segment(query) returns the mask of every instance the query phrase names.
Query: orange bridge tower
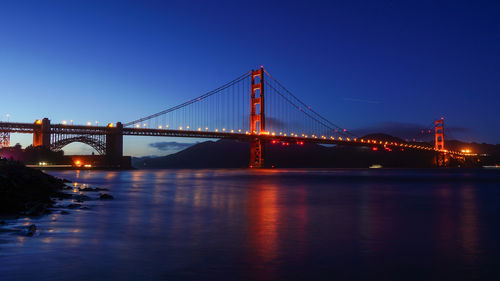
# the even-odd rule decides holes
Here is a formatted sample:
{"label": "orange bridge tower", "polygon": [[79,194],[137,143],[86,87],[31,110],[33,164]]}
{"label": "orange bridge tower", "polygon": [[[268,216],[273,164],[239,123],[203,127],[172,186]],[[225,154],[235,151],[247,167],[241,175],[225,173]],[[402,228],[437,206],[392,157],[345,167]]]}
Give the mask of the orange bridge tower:
{"label": "orange bridge tower", "polygon": [[265,132],[265,118],[264,95],[264,70],[262,66],[259,70],[251,70],[251,99],[250,126],[251,134],[256,136],[250,142],[251,147],[250,154],[250,168],[261,168],[264,164],[264,146],[262,140],[258,136],[260,133]]}
{"label": "orange bridge tower", "polygon": [[444,150],[444,119],[442,118],[440,119],[435,121],[435,149],[438,150]]}
{"label": "orange bridge tower", "polygon": [[436,156],[436,163],[438,167],[440,167],[445,166],[446,162],[445,151],[444,130],[444,118],[435,121],[435,149],[437,153]]}

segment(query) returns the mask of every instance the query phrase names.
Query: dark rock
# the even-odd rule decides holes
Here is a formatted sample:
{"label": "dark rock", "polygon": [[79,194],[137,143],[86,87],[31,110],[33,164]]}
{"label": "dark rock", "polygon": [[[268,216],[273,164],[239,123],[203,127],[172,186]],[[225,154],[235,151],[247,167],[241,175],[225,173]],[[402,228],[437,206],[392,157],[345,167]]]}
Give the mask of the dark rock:
{"label": "dark rock", "polygon": [[11,215],[25,213],[23,214],[36,215],[43,214],[45,208],[51,204],[51,197],[57,197],[57,192],[61,192],[65,185],[61,180],[37,170],[26,167],[19,162],[2,159],[0,159],[0,214]]}
{"label": "dark rock", "polygon": [[32,236],[36,233],[37,229],[36,225],[34,224],[33,224],[28,227],[26,235],[28,236]]}
{"label": "dark rock", "polygon": [[112,200],[115,198],[111,195],[107,194],[101,194],[99,198],[99,199],[104,200]]}
{"label": "dark rock", "polygon": [[4,221],[0,221],[0,225],[6,225],[6,222]]}
{"label": "dark rock", "polygon": [[67,215],[71,213],[68,212],[63,210],[63,211],[60,212],[61,215]]}
{"label": "dark rock", "polygon": [[80,208],[81,206],[81,204],[69,204],[67,207],[67,208],[72,209]]}
{"label": "dark rock", "polygon": [[88,196],[84,195],[74,195],[73,198],[74,199],[79,202],[82,202],[88,200],[92,199]]}
{"label": "dark rock", "polygon": [[26,213],[29,216],[39,216],[43,214],[46,210],[47,204],[41,203],[36,203],[35,205],[30,208],[29,209]]}
{"label": "dark rock", "polygon": [[90,192],[105,191],[109,191],[109,189],[103,188],[98,188],[87,187],[83,188],[78,189],[83,192]]}
{"label": "dark rock", "polygon": [[74,197],[72,196],[74,195],[63,192],[57,192],[53,194],[53,197],[57,198],[61,200],[62,199],[70,199]]}

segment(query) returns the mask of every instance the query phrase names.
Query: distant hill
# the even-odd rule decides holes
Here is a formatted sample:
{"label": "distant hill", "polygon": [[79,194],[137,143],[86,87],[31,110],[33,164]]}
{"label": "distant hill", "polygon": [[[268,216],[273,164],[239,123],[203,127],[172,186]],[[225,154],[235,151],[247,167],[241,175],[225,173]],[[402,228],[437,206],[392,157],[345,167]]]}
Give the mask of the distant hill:
{"label": "distant hill", "polygon": [[[269,167],[297,168],[301,167],[314,168],[328,167],[335,168],[366,168],[375,164],[379,164],[385,167],[433,167],[433,152],[398,151],[388,151],[380,150],[374,151],[369,147],[347,146],[326,146],[317,144],[307,143],[303,145],[292,144],[285,146],[278,144],[265,144],[266,155],[265,164]],[[138,168],[247,168],[249,160],[250,143],[225,139],[216,141],[208,141],[196,144],[180,152],[162,157],[156,157],[134,158],[133,165]],[[402,141],[396,138],[375,138],[381,140]]]}
{"label": "distant hill", "polygon": [[[248,166],[249,159],[247,154],[250,148],[249,143],[229,140],[220,140],[218,141],[208,141],[196,144],[181,151],[174,154],[168,155],[163,157],[134,159],[133,165],[138,168],[240,168]],[[248,151],[245,155],[244,151]]]}
{"label": "distant hill", "polygon": [[363,139],[371,139],[381,141],[397,142],[399,143],[404,141],[403,139],[386,134],[380,133],[377,133],[373,134],[369,134],[363,137]]}

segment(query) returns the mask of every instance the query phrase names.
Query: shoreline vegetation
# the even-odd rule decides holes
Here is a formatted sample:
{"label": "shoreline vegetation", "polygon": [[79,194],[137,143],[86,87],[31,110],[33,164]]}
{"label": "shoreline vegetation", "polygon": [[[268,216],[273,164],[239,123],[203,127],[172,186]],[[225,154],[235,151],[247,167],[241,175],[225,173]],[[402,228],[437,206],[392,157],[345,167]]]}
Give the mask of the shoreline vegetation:
{"label": "shoreline vegetation", "polygon": [[[70,213],[64,209],[88,209],[88,207],[82,205],[83,201],[94,200],[107,200],[114,199],[112,195],[105,193],[100,193],[96,199],[81,193],[86,192],[90,192],[109,191],[105,189],[88,187],[84,185],[79,187],[73,187],[69,185],[70,181],[49,175],[39,170],[26,167],[20,162],[4,159],[0,159],[0,227],[9,224],[5,221],[24,217],[36,217],[56,212],[65,215]],[[20,232],[28,236],[32,236],[36,231],[36,227],[33,223],[23,230],[12,230],[12,232]],[[65,201],[71,201],[67,205]]]}

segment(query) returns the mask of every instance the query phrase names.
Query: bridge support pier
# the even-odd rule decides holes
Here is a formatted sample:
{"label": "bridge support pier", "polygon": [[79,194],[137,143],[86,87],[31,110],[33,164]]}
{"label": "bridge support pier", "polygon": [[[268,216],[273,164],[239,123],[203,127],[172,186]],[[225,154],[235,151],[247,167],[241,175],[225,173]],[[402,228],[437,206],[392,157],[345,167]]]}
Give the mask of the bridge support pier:
{"label": "bridge support pier", "polygon": [[252,168],[262,168],[264,165],[264,144],[258,137],[250,142],[251,149],[250,159],[250,163],[249,167]]}
{"label": "bridge support pier", "polygon": [[35,121],[35,125],[37,125],[33,133],[33,147],[43,147],[49,149],[50,149],[51,132],[50,121],[48,118],[44,118],[44,119]]}
{"label": "bridge support pier", "polygon": [[112,126],[107,128],[106,139],[106,164],[111,167],[122,167],[123,151],[123,126],[121,122],[117,122],[116,126],[112,127]]}
{"label": "bridge support pier", "polygon": [[445,153],[443,152],[438,151],[435,155],[435,161],[436,167],[445,167],[447,166],[447,162],[449,162]]}

